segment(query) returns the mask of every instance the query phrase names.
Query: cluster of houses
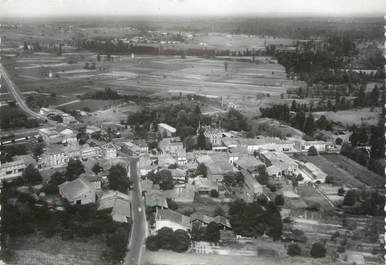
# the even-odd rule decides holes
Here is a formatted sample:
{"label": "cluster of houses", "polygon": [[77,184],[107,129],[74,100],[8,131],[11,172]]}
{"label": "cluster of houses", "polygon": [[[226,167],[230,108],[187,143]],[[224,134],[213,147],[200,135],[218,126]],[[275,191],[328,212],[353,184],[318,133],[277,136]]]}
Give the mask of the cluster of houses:
{"label": "cluster of houses", "polygon": [[[278,179],[290,176],[301,174],[304,182],[325,182],[326,175],[322,170],[310,163],[305,163],[292,159],[290,153],[305,152],[313,145],[320,152],[328,151],[334,144],[322,141],[306,141],[299,139],[292,139],[282,140],[278,138],[270,137],[246,138],[236,132],[230,132],[208,126],[202,127],[204,134],[212,144],[212,150],[198,150],[187,152],[183,143],[180,138],[175,136],[177,130],[168,124],[161,123],[157,126],[162,139],[158,143],[157,150],[150,150],[146,141],[141,139],[131,140],[124,138],[118,138],[109,143],[102,141],[95,140],[92,146],[88,143],[79,146],[77,135],[77,130],[61,126],[39,129],[38,132],[46,147],[44,151],[34,165],[42,171],[47,170],[54,170],[66,166],[70,159],[79,159],[85,164],[89,161],[111,161],[119,159],[119,153],[130,155],[135,155],[139,157],[139,171],[142,178],[141,182],[147,207],[157,207],[155,230],[165,225],[176,227],[182,227],[186,230],[190,229],[193,222],[209,223],[213,221],[220,225],[225,229],[231,229],[228,219],[220,216],[214,217],[200,215],[196,213],[191,216],[185,216],[168,208],[167,198],[177,202],[192,203],[197,193],[208,197],[214,189],[220,195],[226,193],[227,188],[224,184],[224,176],[228,174],[240,173],[244,176],[243,199],[250,201],[265,192],[265,187],[256,180],[258,173],[259,167],[264,166],[268,175]],[[127,221],[130,217],[130,198],[125,194],[114,192],[102,193],[101,188],[103,181],[103,174],[93,174],[90,170],[74,181],[62,183],[59,187],[59,194],[72,204],[85,204],[98,202],[100,210],[110,209],[114,220]],[[20,177],[27,165],[31,163],[30,159],[24,157],[1,165],[1,179],[10,179]],[[169,170],[173,178],[174,188],[170,190],[163,190],[145,176],[152,171],[156,172],[161,170]],[[191,175],[197,168],[199,164],[204,164],[207,170],[206,175]],[[101,129],[89,125],[83,132],[91,136],[95,133],[100,133]]]}

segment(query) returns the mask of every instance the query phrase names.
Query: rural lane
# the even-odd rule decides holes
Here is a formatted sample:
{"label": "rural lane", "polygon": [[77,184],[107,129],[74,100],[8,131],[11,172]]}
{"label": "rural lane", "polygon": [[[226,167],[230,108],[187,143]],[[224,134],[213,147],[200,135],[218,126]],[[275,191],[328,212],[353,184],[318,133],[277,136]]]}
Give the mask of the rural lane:
{"label": "rural lane", "polygon": [[131,191],[132,209],[132,218],[133,222],[132,224],[131,233],[128,246],[128,251],[123,264],[130,265],[140,265],[141,261],[145,248],[145,243],[147,227],[145,212],[144,202],[142,196],[142,194],[138,172],[138,158],[130,158],[130,162],[129,166],[128,175],[132,182],[133,188]]}
{"label": "rural lane", "polygon": [[7,85],[7,87],[9,91],[13,96],[17,102],[19,106],[24,112],[33,117],[40,120],[46,121],[46,117],[35,112],[30,109],[24,101],[24,100],[19,93],[17,88],[15,84],[10,78],[3,65],[0,62],[0,77],[2,77],[5,81]]}

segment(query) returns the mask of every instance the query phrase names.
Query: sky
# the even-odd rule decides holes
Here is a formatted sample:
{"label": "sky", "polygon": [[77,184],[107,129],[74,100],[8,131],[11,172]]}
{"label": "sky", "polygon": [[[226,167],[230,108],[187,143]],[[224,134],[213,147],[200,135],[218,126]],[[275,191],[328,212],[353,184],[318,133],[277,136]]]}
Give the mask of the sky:
{"label": "sky", "polygon": [[260,15],[264,14],[305,15],[322,15],[326,16],[330,15],[334,16],[339,15],[364,15],[381,14],[386,12],[386,0],[0,0],[0,16],[28,17],[33,16],[37,17],[46,16],[91,15],[200,15],[198,16],[213,15]]}

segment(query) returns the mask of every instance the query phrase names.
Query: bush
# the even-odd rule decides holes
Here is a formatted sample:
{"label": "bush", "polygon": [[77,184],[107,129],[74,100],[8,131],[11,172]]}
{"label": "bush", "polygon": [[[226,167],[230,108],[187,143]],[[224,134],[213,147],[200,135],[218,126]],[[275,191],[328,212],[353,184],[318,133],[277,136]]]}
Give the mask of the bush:
{"label": "bush", "polygon": [[219,196],[219,194],[217,190],[213,189],[210,191],[210,196],[214,198],[218,198]]}
{"label": "bush", "polygon": [[326,249],[324,245],[320,242],[317,242],[313,244],[311,249],[310,254],[313,258],[321,258],[326,256]]}
{"label": "bush", "polygon": [[283,206],[284,204],[284,197],[281,195],[277,195],[275,198],[275,204],[278,206]]}
{"label": "bush", "polygon": [[344,188],[342,187],[338,189],[338,196],[344,196],[345,192]]}
{"label": "bush", "polygon": [[146,245],[147,249],[149,249],[151,251],[157,251],[161,248],[160,243],[158,239],[158,236],[156,235],[153,235],[149,236],[146,240]]}
{"label": "bush", "polygon": [[318,155],[318,153],[317,149],[313,146],[311,146],[308,150],[308,155],[310,156],[314,156]]}
{"label": "bush", "polygon": [[169,198],[167,198],[167,204],[169,209],[173,210],[177,210],[178,208],[178,207],[177,203],[173,200]]}
{"label": "bush", "polygon": [[290,256],[300,256],[301,254],[301,249],[298,244],[294,243],[292,244],[290,244],[287,250],[287,254]]}

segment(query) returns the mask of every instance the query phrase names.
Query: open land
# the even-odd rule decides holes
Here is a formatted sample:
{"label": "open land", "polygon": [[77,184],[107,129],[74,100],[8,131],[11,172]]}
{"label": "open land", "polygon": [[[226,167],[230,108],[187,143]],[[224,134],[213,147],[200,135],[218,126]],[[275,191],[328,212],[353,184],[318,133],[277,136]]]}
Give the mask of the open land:
{"label": "open land", "polygon": [[371,110],[370,108],[362,108],[360,109],[344,110],[335,112],[331,111],[321,112],[315,112],[314,114],[315,118],[317,118],[322,115],[323,115],[329,120],[340,123],[345,126],[358,125],[364,124],[371,125],[376,125],[379,119],[379,115],[381,114],[381,108],[375,108]]}

